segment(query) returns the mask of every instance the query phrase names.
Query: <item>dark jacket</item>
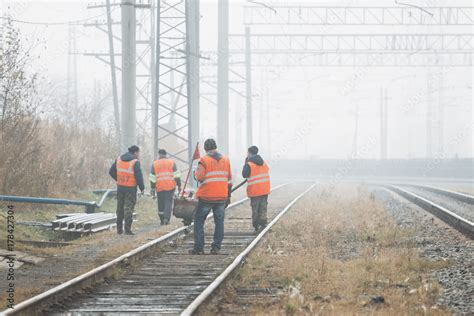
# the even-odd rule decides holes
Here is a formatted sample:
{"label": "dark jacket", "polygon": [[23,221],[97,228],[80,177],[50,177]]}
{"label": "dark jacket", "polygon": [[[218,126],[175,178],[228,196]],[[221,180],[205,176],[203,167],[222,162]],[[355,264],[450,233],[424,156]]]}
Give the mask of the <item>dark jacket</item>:
{"label": "dark jacket", "polygon": [[263,158],[259,155],[257,154],[258,155],[254,155],[246,159],[242,172],[242,177],[245,178],[249,178],[250,176],[250,171],[251,173],[250,167],[248,163],[249,161],[255,163],[256,165],[261,166],[265,163],[264,162]]}
{"label": "dark jacket", "polygon": [[[175,177],[174,179],[178,187],[181,187],[181,178],[179,177]],[[155,189],[157,183],[150,181],[150,185],[152,189]],[[155,175],[154,164],[152,164],[150,173],[154,175]],[[178,170],[175,162],[173,162],[173,171],[176,172]],[[161,159],[167,159],[165,158],[158,158]]]}
{"label": "dark jacket", "polygon": [[[134,173],[137,184],[140,190],[141,191],[145,190],[145,188],[141,169],[140,165],[140,161],[137,161],[134,166]],[[110,176],[115,180],[117,180],[117,166],[116,168],[117,161],[114,161],[114,162],[110,168],[109,173]],[[136,192],[138,188],[134,187],[135,188],[121,186],[117,185],[117,191],[122,192]],[[130,161],[134,159],[133,155],[128,152],[122,155],[121,155],[120,159],[124,161]]]}

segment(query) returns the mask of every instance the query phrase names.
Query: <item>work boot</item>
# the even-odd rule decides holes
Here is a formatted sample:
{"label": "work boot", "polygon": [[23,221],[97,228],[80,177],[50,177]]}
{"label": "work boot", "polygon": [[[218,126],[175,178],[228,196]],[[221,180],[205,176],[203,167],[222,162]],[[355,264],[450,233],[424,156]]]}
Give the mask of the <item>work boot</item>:
{"label": "work boot", "polygon": [[203,250],[199,250],[191,249],[188,252],[188,254],[193,255],[204,255],[204,251]]}
{"label": "work boot", "polygon": [[123,232],[123,228],[119,226],[117,226],[117,234],[121,235]]}
{"label": "work boot", "polygon": [[134,233],[130,230],[126,231],[125,230],[125,235],[135,235],[135,233]]}
{"label": "work boot", "polygon": [[214,248],[211,248],[210,254],[215,255],[219,254],[219,252],[220,250],[216,248],[212,247]]}

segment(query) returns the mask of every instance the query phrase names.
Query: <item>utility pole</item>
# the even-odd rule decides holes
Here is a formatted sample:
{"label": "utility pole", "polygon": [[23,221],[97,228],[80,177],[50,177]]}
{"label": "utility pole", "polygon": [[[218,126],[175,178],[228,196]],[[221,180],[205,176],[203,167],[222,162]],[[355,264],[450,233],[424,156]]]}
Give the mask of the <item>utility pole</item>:
{"label": "utility pole", "polygon": [[383,160],[387,159],[387,151],[388,135],[387,120],[388,122],[387,95],[387,89],[382,87],[380,89],[380,159]]}
{"label": "utility pole", "polygon": [[152,77],[152,126],[153,158],[157,157],[159,148],[158,141],[159,137],[158,134],[159,126],[158,128],[159,114],[159,105],[160,97],[159,99],[160,73],[160,55],[161,51],[160,40],[160,9],[161,11],[160,1],[156,1],[156,14],[155,18],[156,22],[156,30],[154,33],[154,46],[154,56],[153,63],[152,67],[154,67],[154,74]]}
{"label": "utility pole", "polygon": [[246,119],[247,127],[246,125],[247,134],[246,132],[247,138],[247,148],[253,145],[252,140],[253,142],[253,135],[252,112],[252,98],[251,65],[251,46],[250,27],[247,26],[245,29],[245,52],[246,74]]}
{"label": "utility pole", "polygon": [[110,4],[110,0],[106,0],[107,22],[109,49],[110,61],[110,65],[112,85],[112,91],[114,111],[114,122],[116,135],[119,148],[121,143],[120,126],[120,115],[118,101],[118,96],[116,75],[115,56],[113,37],[112,21]]}
{"label": "utility pole", "polygon": [[221,151],[225,154],[229,154],[229,101],[228,97],[229,85],[229,49],[228,40],[229,34],[228,30],[229,26],[228,18],[229,12],[229,0],[220,0],[218,3],[218,72],[217,76],[218,80],[217,85],[218,85],[217,94],[218,107],[217,112],[217,135],[218,145]]}
{"label": "utility pole", "polygon": [[196,144],[199,140],[199,78],[200,80],[199,71],[200,54],[199,43],[199,21],[200,17],[199,12],[199,0],[186,0],[186,64],[187,70],[186,74],[188,102],[188,116],[189,120],[188,133],[188,147],[189,161],[192,161],[193,151]]}
{"label": "utility pole", "polygon": [[444,155],[444,115],[443,92],[442,94],[443,86],[443,70],[441,67],[438,71],[438,96],[437,119],[437,127],[436,127],[438,142],[437,150],[437,154],[438,158],[445,158]]}
{"label": "utility pole", "polygon": [[122,151],[126,151],[127,148],[137,142],[136,131],[136,23],[135,0],[122,0],[121,5],[121,9],[122,45],[122,100],[121,123],[121,127],[122,135],[121,140],[122,144],[121,147]]}
{"label": "utility pole", "polygon": [[78,85],[77,66],[77,58],[76,54],[77,50],[77,36],[76,29],[74,26],[73,31],[73,47],[74,55],[73,59],[74,75],[74,101],[75,109],[78,109]]}
{"label": "utility pole", "polygon": [[432,103],[432,81],[430,69],[428,66],[427,71],[427,77],[426,100],[426,157],[427,159],[431,159],[433,157],[432,152],[433,154],[432,145],[432,117],[433,115],[431,107]]}
{"label": "utility pole", "polygon": [[352,154],[351,159],[357,159],[358,151],[358,143],[357,145],[358,139],[358,135],[359,115],[359,104],[357,101],[355,104],[355,119],[354,132],[352,148]]}
{"label": "utility pole", "polygon": [[68,107],[72,102],[74,110],[78,108],[78,102],[77,69],[77,58],[76,54],[77,50],[77,36],[75,26],[69,25],[68,55],[67,78],[67,99],[66,103]]}
{"label": "utility pole", "polygon": [[271,121],[270,117],[271,113],[270,108],[270,99],[269,86],[268,71],[266,75],[265,96],[265,119],[267,130],[266,136],[267,152],[267,158],[268,156],[270,160],[272,156],[272,134]]}

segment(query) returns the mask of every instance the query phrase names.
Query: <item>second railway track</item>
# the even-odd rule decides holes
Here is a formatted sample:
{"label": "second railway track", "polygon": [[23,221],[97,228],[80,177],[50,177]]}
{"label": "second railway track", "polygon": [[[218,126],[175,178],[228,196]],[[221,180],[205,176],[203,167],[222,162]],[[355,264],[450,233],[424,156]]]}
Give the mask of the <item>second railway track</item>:
{"label": "second railway track", "polygon": [[474,197],[464,194],[429,186],[409,184],[404,184],[400,185],[387,185],[386,187],[428,211],[470,238],[474,240]]}
{"label": "second railway track", "polygon": [[436,187],[420,185],[403,185],[401,186],[412,192],[428,199],[433,202],[442,206],[454,212],[460,216],[474,223],[474,197],[464,194],[448,190],[443,189]]}
{"label": "second railway track", "polygon": [[[24,314],[33,315],[39,314],[98,315],[109,315],[121,313],[130,314],[181,314],[188,315],[196,309],[243,259],[264,234],[268,231],[269,227],[257,237],[252,231],[250,206],[246,203],[236,206],[226,214],[225,228],[226,230],[221,252],[217,255],[190,255],[186,252],[192,247],[193,238],[184,238],[160,253],[152,253],[143,257],[135,266],[127,268],[117,279],[106,277],[98,283],[92,281],[81,287],[68,287],[67,282],[50,291],[57,291],[56,295],[48,296],[46,292],[17,305],[16,314],[20,315]],[[268,209],[268,217],[271,222],[269,226],[276,222],[298,199],[308,192],[315,185],[301,184],[291,184],[271,194]],[[213,222],[208,219],[206,227],[206,245],[208,248],[212,240]],[[171,239],[165,236],[161,238],[163,243]],[[94,275],[89,275],[88,278],[94,280]],[[62,290],[68,294],[59,295]],[[7,313],[14,314],[15,310]]]}

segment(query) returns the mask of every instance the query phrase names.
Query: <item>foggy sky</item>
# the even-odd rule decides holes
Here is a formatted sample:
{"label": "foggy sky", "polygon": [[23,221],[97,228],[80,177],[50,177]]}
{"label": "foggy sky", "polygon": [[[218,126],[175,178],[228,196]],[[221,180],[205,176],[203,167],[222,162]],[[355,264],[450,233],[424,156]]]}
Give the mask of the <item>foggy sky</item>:
{"label": "foggy sky", "polygon": [[[423,158],[426,154],[426,107],[427,67],[342,67],[284,68],[266,69],[254,67],[252,71],[255,143],[261,147],[264,155],[280,158],[347,158],[353,155],[356,107],[358,114],[357,158],[379,158],[379,123],[380,89],[387,88],[388,98],[388,158]],[[443,91],[433,93],[433,102],[441,102],[444,106],[444,158],[461,157],[473,157],[473,67],[446,67],[442,81]],[[31,71],[37,71],[53,82],[64,84],[67,78],[68,44],[68,26],[47,26],[16,23],[28,44],[34,43],[34,54],[39,57],[31,67]],[[108,90],[110,86],[110,69],[107,65],[91,57],[81,56],[85,52],[108,52],[107,37],[97,29],[76,26],[79,99],[84,101],[91,92],[95,82]],[[41,22],[59,22],[84,19],[102,14],[103,10],[87,10],[87,1],[29,1],[25,4],[14,1],[1,1],[1,10],[10,13],[14,19]],[[290,28],[276,27],[254,27],[251,33],[313,33],[317,34],[360,33],[445,33],[454,32],[473,33],[472,28],[464,26],[410,26],[384,27],[371,26],[361,27],[345,26]],[[240,157],[245,150],[245,99],[230,92],[230,138],[231,154]],[[201,24],[200,43],[202,51],[215,51],[217,47],[217,1],[201,1]],[[201,99],[201,138],[216,137],[215,125],[216,121],[215,107]],[[230,34],[244,34],[242,6],[246,1],[231,1]],[[396,6],[393,1],[342,1],[304,1],[311,4],[363,6]],[[420,6],[472,6],[472,1],[409,1]],[[293,1],[260,1],[270,5],[294,3]],[[232,84],[237,90],[245,92],[245,84]],[[115,9],[113,15],[115,20],[120,20],[120,9]],[[107,104],[108,114],[112,114],[112,104],[110,100]],[[235,67],[237,72],[244,74],[244,67]],[[209,92],[209,88],[202,84],[201,92]],[[270,128],[264,125],[269,114]],[[430,68],[431,73],[437,73],[440,68]],[[201,74],[206,75],[207,68],[202,68]]]}

